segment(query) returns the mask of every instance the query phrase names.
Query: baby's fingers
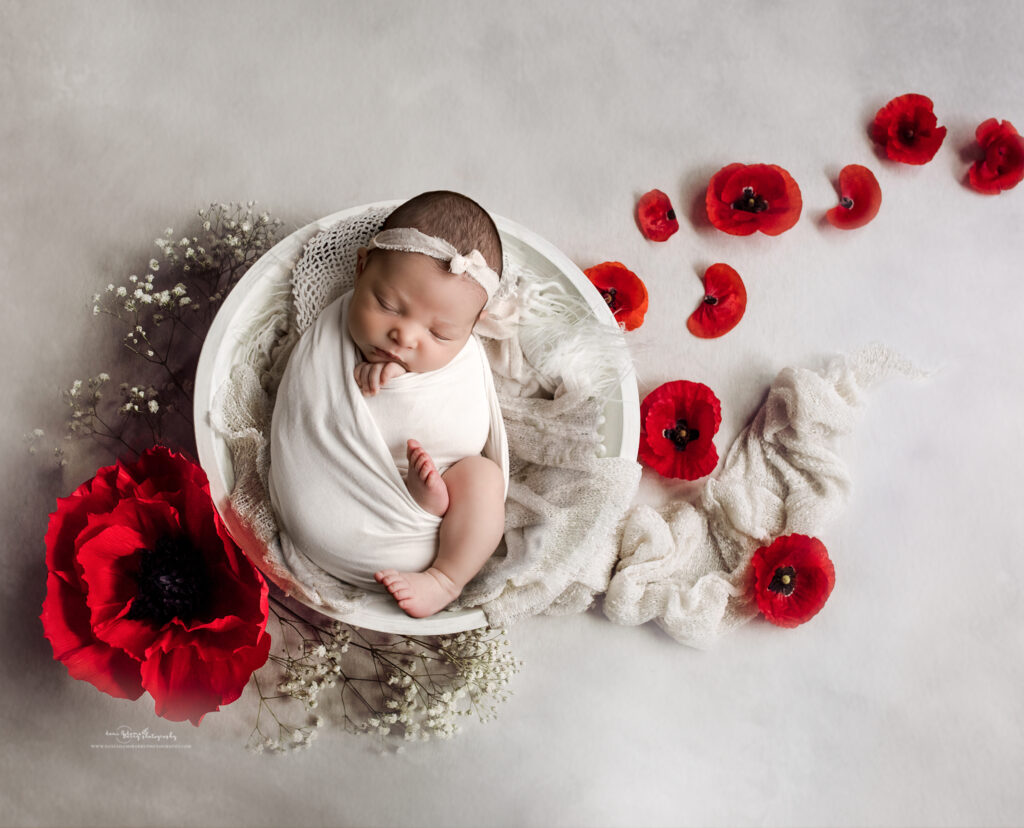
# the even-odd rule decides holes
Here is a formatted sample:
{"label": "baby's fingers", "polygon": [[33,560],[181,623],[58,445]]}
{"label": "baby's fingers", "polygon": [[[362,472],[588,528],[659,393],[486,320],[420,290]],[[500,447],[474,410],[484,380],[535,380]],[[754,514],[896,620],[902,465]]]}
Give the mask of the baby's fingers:
{"label": "baby's fingers", "polygon": [[365,395],[371,395],[376,392],[373,382],[373,364],[364,362],[356,366],[354,373],[355,379],[361,391]]}

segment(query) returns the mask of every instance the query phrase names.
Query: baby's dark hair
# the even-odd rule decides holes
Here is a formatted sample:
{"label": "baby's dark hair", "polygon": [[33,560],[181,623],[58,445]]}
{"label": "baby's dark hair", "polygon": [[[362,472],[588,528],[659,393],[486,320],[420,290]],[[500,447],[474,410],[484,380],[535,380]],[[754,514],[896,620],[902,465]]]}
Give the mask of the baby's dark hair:
{"label": "baby's dark hair", "polygon": [[390,214],[383,225],[382,230],[407,227],[416,229],[426,234],[444,239],[454,246],[460,254],[466,255],[476,248],[482,254],[487,263],[500,277],[502,273],[503,254],[499,232],[492,218],[478,203],[463,195],[450,191],[429,191],[421,194],[403,203]]}

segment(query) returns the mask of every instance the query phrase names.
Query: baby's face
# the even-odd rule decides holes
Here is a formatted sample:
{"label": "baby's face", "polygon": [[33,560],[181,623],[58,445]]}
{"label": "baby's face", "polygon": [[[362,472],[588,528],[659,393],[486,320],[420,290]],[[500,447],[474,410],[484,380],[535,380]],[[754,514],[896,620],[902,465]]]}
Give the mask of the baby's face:
{"label": "baby's face", "polygon": [[398,362],[409,372],[423,373],[444,367],[459,353],[471,334],[486,297],[482,288],[466,278],[445,273],[434,259],[424,254],[391,252],[367,257],[360,251],[355,287],[349,311],[348,330],[358,348],[368,362]]}

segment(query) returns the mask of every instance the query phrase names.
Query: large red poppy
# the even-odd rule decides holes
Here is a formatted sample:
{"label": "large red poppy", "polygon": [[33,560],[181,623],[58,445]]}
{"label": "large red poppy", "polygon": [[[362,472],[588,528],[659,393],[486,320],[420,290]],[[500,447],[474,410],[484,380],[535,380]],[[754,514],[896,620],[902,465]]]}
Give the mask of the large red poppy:
{"label": "large red poppy", "polygon": [[760,164],[749,165],[734,163],[722,168],[710,178],[706,194],[706,208],[709,219],[716,228],[732,235],[750,235],[757,231],[774,236],[786,231],[797,223],[802,209],[802,198],[798,185],[786,170],[776,165]]}
{"label": "large red poppy", "polygon": [[997,194],[1001,191],[1011,189],[1024,180],[1024,139],[1009,121],[998,122],[995,118],[990,118],[979,125],[976,130],[976,139],[985,156],[972,165],[968,173],[968,181],[975,190],[987,194]]}
{"label": "large red poppy", "polygon": [[628,332],[642,326],[649,302],[647,287],[638,276],[619,262],[605,262],[584,270],[584,274],[598,290],[619,324]]}
{"label": "large red poppy", "polygon": [[737,325],[744,315],[747,299],[747,295],[743,281],[735,269],[725,263],[717,263],[710,266],[706,271],[703,278],[705,295],[701,303],[688,319],[687,326],[692,334],[701,338],[712,338],[719,337],[727,333]]}
{"label": "large red poppy", "polygon": [[809,620],[821,610],[830,595],[835,583],[834,566],[823,543],[819,539],[799,534],[777,537],[769,546],[759,548],[753,555],[751,563],[754,575],[753,590],[758,608],[771,623],[785,627],[795,627]]}
{"label": "large red poppy", "polygon": [[934,157],[946,136],[946,127],[938,126],[931,99],[921,94],[906,94],[893,99],[878,111],[869,129],[870,137],[883,147],[888,157],[892,160],[908,164],[919,165],[926,163]]}
{"label": "large red poppy", "polygon": [[637,221],[643,235],[650,240],[660,242],[666,240],[679,230],[679,223],[669,198],[664,192],[655,189],[648,192],[641,197],[637,205]]}
{"label": "large red poppy", "polygon": [[839,186],[840,200],[838,206],[831,208],[826,214],[827,220],[834,226],[840,229],[854,229],[864,226],[876,216],[880,208],[882,197],[878,182],[871,170],[861,165],[853,164],[843,167],[839,175]]}
{"label": "large red poppy", "polygon": [[145,691],[153,697],[157,714],[171,720],[199,723],[204,715],[238,698],[253,671],[266,661],[271,640],[266,628],[269,590],[263,578],[231,540],[212,505],[207,478],[199,467],[163,446],[156,446],[144,452],[135,463],[119,462],[101,469],[69,497],[59,499],[46,533],[48,580],[41,620],[56,657],[73,675],[118,698],[136,699]]}
{"label": "large red poppy", "polygon": [[641,436],[639,450],[639,460],[665,477],[694,480],[711,473],[717,464],[718,457],[713,438],[721,423],[720,402],[713,392],[703,384],[680,380],[663,384],[647,395],[641,405]]}

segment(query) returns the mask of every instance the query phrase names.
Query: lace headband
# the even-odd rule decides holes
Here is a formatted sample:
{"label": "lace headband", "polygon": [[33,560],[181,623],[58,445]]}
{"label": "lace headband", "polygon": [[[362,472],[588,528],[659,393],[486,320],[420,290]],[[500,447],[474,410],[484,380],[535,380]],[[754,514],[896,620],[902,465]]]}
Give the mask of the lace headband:
{"label": "lace headband", "polygon": [[486,292],[488,301],[493,297],[498,288],[500,279],[497,273],[488,266],[482,254],[475,247],[468,255],[462,256],[455,247],[444,239],[426,234],[414,228],[392,228],[381,232],[371,239],[367,246],[368,251],[377,248],[396,251],[421,253],[443,261],[447,261],[451,274],[465,274],[482,286]]}

